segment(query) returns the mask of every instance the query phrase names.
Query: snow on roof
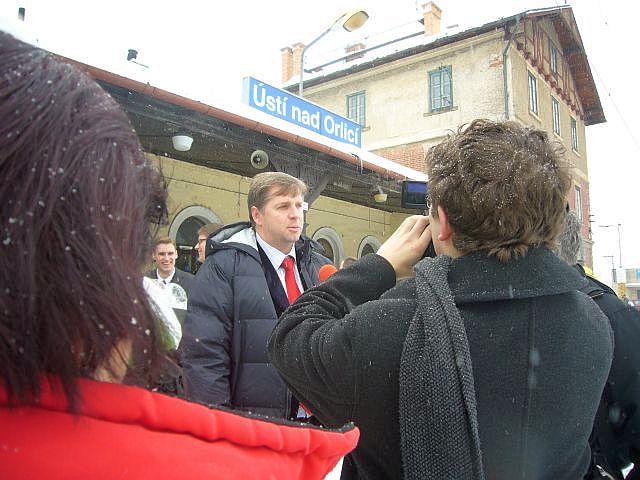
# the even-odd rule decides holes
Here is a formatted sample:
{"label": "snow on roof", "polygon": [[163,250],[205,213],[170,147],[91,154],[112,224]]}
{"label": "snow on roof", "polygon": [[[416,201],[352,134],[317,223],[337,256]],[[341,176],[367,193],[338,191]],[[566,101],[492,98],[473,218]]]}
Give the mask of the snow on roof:
{"label": "snow on roof", "polygon": [[[478,29],[488,28],[493,24],[498,25],[519,15],[536,14],[571,7],[567,5],[542,7],[523,11],[512,6],[504,11],[510,13],[497,18],[488,12],[483,16],[474,18],[473,23],[461,24],[454,24],[444,27],[440,33],[433,35],[426,35],[422,24],[417,21],[395,27],[378,34],[369,36],[359,41],[365,44],[364,50],[360,52],[361,56],[347,60],[347,55],[335,56],[336,50],[332,50],[335,58],[323,61],[315,62],[307,60],[305,64],[304,80],[320,79],[341,71],[347,70],[359,65],[370,63],[378,63],[391,55],[418,47],[434,44],[448,38],[457,36]],[[295,77],[284,83],[283,88],[288,88],[298,84],[298,79]],[[357,52],[352,52],[353,57],[360,54]]]}

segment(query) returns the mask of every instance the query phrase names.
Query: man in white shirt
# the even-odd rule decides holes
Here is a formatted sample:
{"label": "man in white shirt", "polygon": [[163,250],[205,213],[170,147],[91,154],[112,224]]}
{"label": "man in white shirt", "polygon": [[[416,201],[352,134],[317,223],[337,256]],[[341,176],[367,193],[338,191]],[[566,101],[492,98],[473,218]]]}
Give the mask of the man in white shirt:
{"label": "man in white shirt", "polygon": [[320,245],[310,239],[301,236],[303,225],[303,201],[308,187],[299,179],[280,172],[268,172],[255,175],[248,192],[249,222],[240,222],[224,227],[208,240],[208,254],[198,273],[191,294],[180,347],[183,362],[186,397],[193,401],[230,407],[282,418],[298,418],[298,404],[271,365],[266,354],[267,340],[281,313],[305,290],[317,284],[319,267],[330,261],[318,253]]}
{"label": "man in white shirt", "polygon": [[161,284],[166,285],[172,283],[180,285],[185,291],[188,297],[195,276],[191,274],[178,269],[174,266],[177,256],[177,251],[173,241],[169,236],[156,239],[152,256],[157,268],[146,273],[147,277],[158,280]]}

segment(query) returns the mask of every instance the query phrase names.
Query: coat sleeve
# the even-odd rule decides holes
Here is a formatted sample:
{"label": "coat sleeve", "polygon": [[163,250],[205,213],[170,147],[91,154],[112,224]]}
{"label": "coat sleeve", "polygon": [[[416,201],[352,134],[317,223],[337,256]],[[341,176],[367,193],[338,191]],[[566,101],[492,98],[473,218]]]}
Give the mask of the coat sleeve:
{"label": "coat sleeve", "polygon": [[389,262],[377,255],[368,255],[353,265],[336,273],[324,282],[302,294],[295,303],[284,312],[269,339],[268,348],[270,360],[298,398],[326,425],[340,425],[350,420],[352,409],[356,401],[357,375],[355,337],[355,329],[359,319],[367,319],[371,314],[366,303],[377,298],[395,285],[395,273]]}
{"label": "coat sleeve", "polygon": [[183,287],[188,297],[193,286],[195,282],[195,277],[192,273],[180,271],[180,283]]}
{"label": "coat sleeve", "polygon": [[609,316],[615,340],[614,356],[608,382],[612,396],[611,400],[619,411],[620,415],[613,415],[609,411],[609,421],[613,418],[619,419],[616,429],[619,435],[618,444],[629,449],[625,452],[620,452],[622,458],[635,464],[634,473],[640,478],[640,350],[640,312],[629,306],[624,306]]}
{"label": "coat sleeve", "polygon": [[222,405],[229,405],[231,400],[230,381],[231,358],[230,358],[233,323],[233,292],[232,279],[226,277],[225,272],[216,265],[214,256],[210,256],[200,268],[193,283],[188,300],[188,307],[183,329],[183,335],[180,345],[180,351],[182,360],[185,395],[189,400],[207,404]]}

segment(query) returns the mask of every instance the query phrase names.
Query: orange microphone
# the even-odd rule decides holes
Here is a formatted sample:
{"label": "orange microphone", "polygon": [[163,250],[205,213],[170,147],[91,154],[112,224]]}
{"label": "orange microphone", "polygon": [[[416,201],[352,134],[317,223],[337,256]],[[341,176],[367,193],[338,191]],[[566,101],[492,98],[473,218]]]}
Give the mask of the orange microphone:
{"label": "orange microphone", "polygon": [[320,268],[318,273],[320,282],[324,281],[336,272],[339,270],[333,265],[331,264],[325,264]]}

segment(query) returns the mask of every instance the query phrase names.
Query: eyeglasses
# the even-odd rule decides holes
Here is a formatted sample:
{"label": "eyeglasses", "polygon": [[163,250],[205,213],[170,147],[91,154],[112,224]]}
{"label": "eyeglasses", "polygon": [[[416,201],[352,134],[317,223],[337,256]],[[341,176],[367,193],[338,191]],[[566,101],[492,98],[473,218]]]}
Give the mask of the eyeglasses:
{"label": "eyeglasses", "polygon": [[425,204],[427,211],[430,211],[432,206],[432,199],[430,193],[427,193],[425,197]]}

